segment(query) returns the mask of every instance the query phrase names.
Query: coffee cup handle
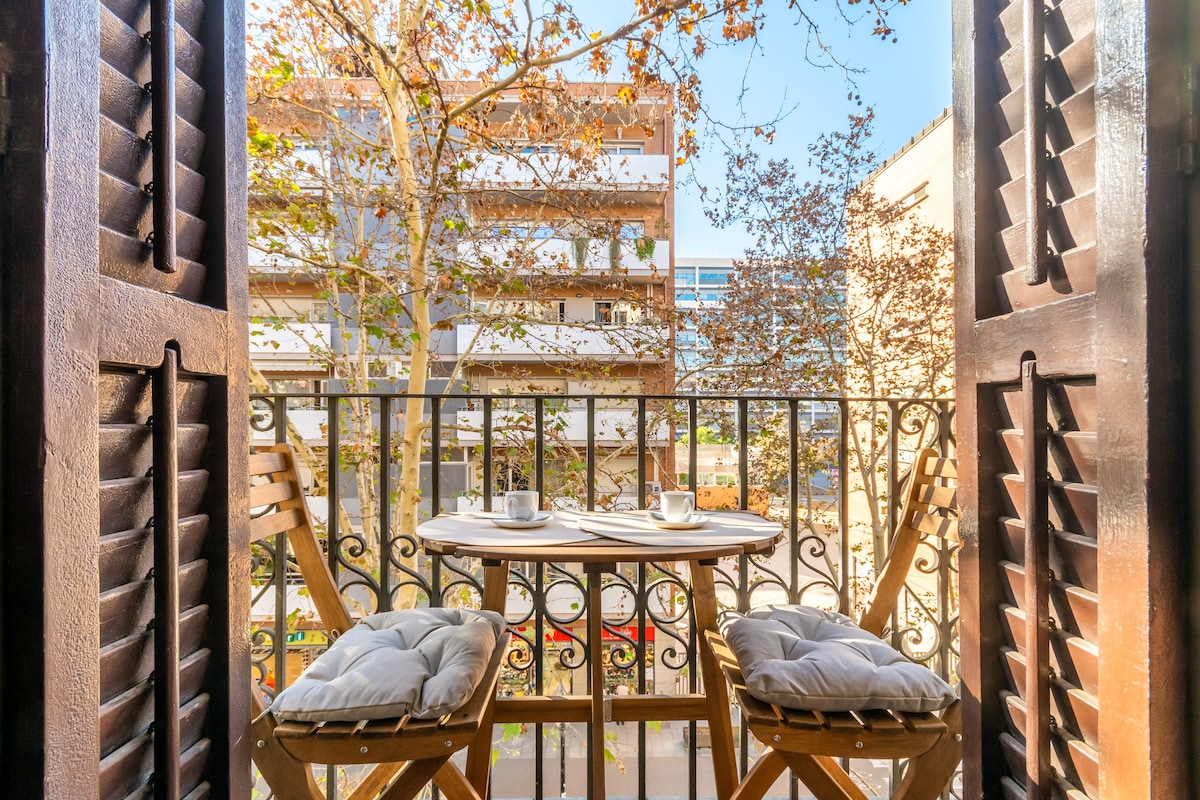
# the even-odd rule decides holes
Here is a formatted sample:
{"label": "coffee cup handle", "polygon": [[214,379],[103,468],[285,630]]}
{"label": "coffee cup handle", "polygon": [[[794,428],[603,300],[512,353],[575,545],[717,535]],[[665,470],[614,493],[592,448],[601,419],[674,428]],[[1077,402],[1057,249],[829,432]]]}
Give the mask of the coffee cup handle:
{"label": "coffee cup handle", "polygon": [[686,518],[689,519],[691,518],[695,511],[694,504],[694,499],[691,495],[686,498]]}
{"label": "coffee cup handle", "polygon": [[504,509],[505,515],[511,519],[515,517],[516,503],[516,497],[506,496],[504,499]]}

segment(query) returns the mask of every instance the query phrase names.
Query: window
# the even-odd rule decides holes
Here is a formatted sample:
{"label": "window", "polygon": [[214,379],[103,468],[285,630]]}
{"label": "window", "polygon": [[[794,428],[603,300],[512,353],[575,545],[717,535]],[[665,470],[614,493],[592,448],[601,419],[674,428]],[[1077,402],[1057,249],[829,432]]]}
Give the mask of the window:
{"label": "window", "polygon": [[620,155],[627,155],[640,154],[644,153],[644,143],[638,142],[611,142],[602,144],[602,148],[605,152]]}
{"label": "window", "polygon": [[646,319],[642,308],[623,301],[595,301],[595,322],[604,325],[623,325],[641,323]]}
{"label": "window", "polygon": [[555,379],[532,379],[526,380],[504,379],[492,379],[487,382],[488,393],[496,397],[492,404],[495,412],[516,412],[533,414],[539,400],[531,397],[512,397],[512,395],[533,395],[547,397],[543,407],[547,411],[565,408],[565,401],[561,396],[566,394],[567,385],[565,380]]}
{"label": "window", "polygon": [[[326,377],[311,377],[287,376],[285,377],[270,377],[267,381],[270,393],[290,394],[318,394],[326,391]],[[314,397],[300,397],[287,400],[287,406],[289,410],[301,409],[306,410],[325,409],[329,406],[324,398]]]}
{"label": "window", "polygon": [[614,303],[610,301],[597,301],[595,304],[595,322],[606,325],[610,324],[614,324]]}
{"label": "window", "polygon": [[505,315],[521,317],[526,320],[537,322],[564,322],[566,318],[566,300],[541,300],[502,298],[490,302],[486,300],[474,300],[471,305],[473,312],[479,314]]}
{"label": "window", "polygon": [[277,296],[257,296],[250,299],[249,315],[252,321],[256,319],[272,318],[309,323],[321,323],[330,321],[331,316],[329,303],[323,299],[306,296],[281,297]]}
{"label": "window", "polygon": [[928,181],[924,181],[893,205],[891,210],[895,214],[900,214],[905,212],[914,207],[928,196],[927,191]]}
{"label": "window", "polygon": [[623,240],[630,240],[645,237],[645,224],[641,221],[627,221],[622,223],[619,232],[619,238]]}
{"label": "window", "polygon": [[491,235],[500,238],[510,238],[536,240],[542,240],[559,238],[563,235],[559,229],[550,225],[533,225],[527,222],[500,222],[494,224],[491,229]]}

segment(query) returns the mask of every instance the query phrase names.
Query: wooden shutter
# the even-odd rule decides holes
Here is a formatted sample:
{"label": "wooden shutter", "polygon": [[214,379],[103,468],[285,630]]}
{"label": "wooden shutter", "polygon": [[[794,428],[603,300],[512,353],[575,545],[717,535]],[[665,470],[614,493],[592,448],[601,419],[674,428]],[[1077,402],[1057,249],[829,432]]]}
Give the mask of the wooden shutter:
{"label": "wooden shutter", "polygon": [[[249,795],[248,704],[240,675],[248,675],[248,588],[244,579],[246,426],[245,106],[242,4],[205,0],[50,0],[4,11],[4,30],[26,46],[21,75],[14,75],[13,144],[4,164],[5,333],[13,336],[4,352],[4,529],[18,522],[27,537],[4,553],[4,763],[16,763],[14,797],[241,797]],[[27,653],[44,647],[44,655],[22,664],[16,643]],[[11,500],[27,494],[36,505],[14,506]]]}
{"label": "wooden shutter", "polygon": [[958,436],[964,540],[961,558],[963,603],[964,789],[967,797],[1174,797],[1186,778],[1183,726],[1181,657],[1170,649],[1185,615],[1180,571],[1184,541],[1183,341],[1182,182],[1177,160],[1179,126],[1162,124],[1177,116],[1182,4],[1070,0],[1014,3],[958,2],[955,7],[957,338]]}

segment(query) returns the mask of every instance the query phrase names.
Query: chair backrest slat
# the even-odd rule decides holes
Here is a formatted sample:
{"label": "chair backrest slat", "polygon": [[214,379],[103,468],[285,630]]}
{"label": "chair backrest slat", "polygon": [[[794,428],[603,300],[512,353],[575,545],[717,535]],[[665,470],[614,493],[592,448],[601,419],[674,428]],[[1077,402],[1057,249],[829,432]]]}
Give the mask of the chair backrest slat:
{"label": "chair backrest slat", "polygon": [[295,508],[282,511],[277,511],[251,520],[250,531],[250,539],[252,543],[277,534],[295,529],[304,523],[303,515]]}
{"label": "chair backrest slat", "polygon": [[250,505],[252,509],[275,504],[295,497],[296,491],[291,481],[274,481],[272,482],[251,486],[249,493]]}
{"label": "chair backrest slat", "polygon": [[250,457],[249,479],[267,477],[271,482],[251,487],[251,507],[275,504],[275,510],[254,519],[251,524],[251,537],[254,541],[276,533],[285,532],[309,594],[331,639],[340,636],[354,624],[326,562],[309,509],[305,500],[296,457],[290,445],[280,444]]}
{"label": "chair backrest slat", "polygon": [[249,455],[248,474],[253,477],[287,470],[288,464],[283,454],[276,452],[263,451]]}
{"label": "chair backrest slat", "polygon": [[863,629],[876,635],[881,634],[898,602],[922,536],[932,535],[958,541],[958,526],[956,503],[956,488],[946,483],[957,479],[956,463],[951,459],[940,457],[935,450],[927,448],[917,454],[904,495],[902,511],[887,561],[878,579],[860,624]]}

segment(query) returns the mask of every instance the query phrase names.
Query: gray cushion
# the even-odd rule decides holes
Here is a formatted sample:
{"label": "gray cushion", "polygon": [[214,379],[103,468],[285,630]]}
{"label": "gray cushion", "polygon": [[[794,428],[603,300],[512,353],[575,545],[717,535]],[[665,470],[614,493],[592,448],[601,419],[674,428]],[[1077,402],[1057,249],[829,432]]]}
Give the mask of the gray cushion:
{"label": "gray cushion", "polygon": [[848,616],[809,607],[780,605],[755,609],[744,615],[726,611],[720,621],[721,632],[738,661],[750,695],[762,701],[790,708],[827,711],[882,709],[915,712],[933,711],[948,706],[957,698],[949,685],[929,669],[910,661],[885,642],[861,629]]}
{"label": "gray cushion", "polygon": [[296,682],[278,695],[270,708],[278,718],[301,721],[351,721],[400,717],[407,714],[419,719],[436,718],[457,710],[470,698],[483,674],[506,623],[498,613],[455,609],[425,608],[380,613],[366,617],[338,639],[303,672]]}

